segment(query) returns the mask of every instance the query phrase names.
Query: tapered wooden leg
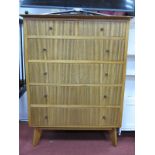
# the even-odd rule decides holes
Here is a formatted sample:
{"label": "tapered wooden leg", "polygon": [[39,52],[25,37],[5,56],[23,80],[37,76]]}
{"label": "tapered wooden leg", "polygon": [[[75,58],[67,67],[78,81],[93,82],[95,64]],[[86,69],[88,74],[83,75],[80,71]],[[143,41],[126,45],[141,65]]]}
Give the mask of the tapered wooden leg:
{"label": "tapered wooden leg", "polygon": [[110,131],[110,136],[112,143],[113,146],[116,146],[117,144],[117,130],[118,129],[114,128]]}
{"label": "tapered wooden leg", "polygon": [[36,128],[34,129],[33,142],[33,146],[35,146],[39,143],[41,135],[42,135],[42,130],[38,128]]}

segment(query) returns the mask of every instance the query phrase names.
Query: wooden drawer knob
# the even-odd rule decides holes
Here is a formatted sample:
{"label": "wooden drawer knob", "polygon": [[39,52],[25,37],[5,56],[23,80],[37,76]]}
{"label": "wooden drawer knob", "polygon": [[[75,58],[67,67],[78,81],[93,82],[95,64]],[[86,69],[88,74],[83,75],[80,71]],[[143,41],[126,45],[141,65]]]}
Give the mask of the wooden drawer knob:
{"label": "wooden drawer knob", "polygon": [[47,75],[47,72],[42,73],[45,75]]}
{"label": "wooden drawer knob", "polygon": [[104,28],[100,28],[100,31],[104,31]]}
{"label": "wooden drawer knob", "polygon": [[108,73],[105,73],[105,76],[108,76]]}
{"label": "wooden drawer knob", "polygon": [[54,29],[50,26],[49,29],[50,30]]}
{"label": "wooden drawer knob", "polygon": [[109,53],[110,51],[111,50],[106,50],[106,53]]}
{"label": "wooden drawer knob", "polygon": [[107,97],[105,94],[104,96],[105,100]]}
{"label": "wooden drawer knob", "polygon": [[44,52],[47,52],[47,49],[45,48],[44,47],[42,51]]}
{"label": "wooden drawer knob", "polygon": [[102,120],[103,118],[105,121],[106,117],[107,116],[102,116]]}
{"label": "wooden drawer knob", "polygon": [[47,94],[46,95],[45,93],[44,98],[47,98]]}
{"label": "wooden drawer knob", "polygon": [[48,119],[48,118],[47,114],[44,118],[47,119]]}

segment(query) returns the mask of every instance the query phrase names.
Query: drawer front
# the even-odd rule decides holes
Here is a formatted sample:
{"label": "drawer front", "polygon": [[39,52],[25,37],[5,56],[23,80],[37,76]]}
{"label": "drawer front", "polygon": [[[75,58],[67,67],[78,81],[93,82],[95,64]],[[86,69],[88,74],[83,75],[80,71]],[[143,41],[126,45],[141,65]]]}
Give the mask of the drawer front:
{"label": "drawer front", "polygon": [[44,63],[30,63],[28,64],[29,72],[29,81],[33,83],[33,82],[36,83],[34,82],[38,83],[40,82],[43,83],[47,83],[48,81],[48,69],[46,64]]}
{"label": "drawer front", "polygon": [[78,35],[83,36],[99,36],[103,37],[101,36],[114,37],[124,37],[125,35],[126,22],[121,21],[123,22],[110,21],[112,22],[106,21],[90,21],[84,20],[86,21],[79,21],[78,30]]}
{"label": "drawer front", "polygon": [[119,109],[117,108],[113,109],[109,108],[42,108],[35,107],[31,108],[31,120],[32,126],[59,127],[97,127],[114,126],[118,126],[119,124]]}
{"label": "drawer front", "polygon": [[[30,104],[38,104],[39,105],[44,104],[42,105],[48,104],[48,98],[49,98],[48,94],[49,96],[48,91],[48,86],[30,86]],[[51,95],[52,97],[52,94]]]}
{"label": "drawer front", "polygon": [[43,59],[54,60],[98,60],[103,61],[101,60],[110,61],[123,61],[124,58],[125,42],[124,40],[83,40],[55,39],[29,39],[28,42],[28,58],[31,60]]}
{"label": "drawer front", "polygon": [[45,82],[59,84],[121,84],[122,80],[122,76],[123,66],[122,64],[58,64],[48,63],[47,66],[47,70],[46,68],[46,64],[44,63],[29,63],[29,72],[30,82]]}
{"label": "drawer front", "polygon": [[74,27],[78,24],[77,23],[76,21],[59,21],[48,19],[50,20],[28,20],[27,23],[27,31],[28,35],[42,35],[53,36],[66,35],[70,35],[74,36],[76,31],[75,30],[76,28]]}
{"label": "drawer front", "polygon": [[121,91],[122,91],[121,87],[115,87],[87,86],[77,86],[79,87],[71,86],[30,86],[30,92],[31,94],[30,99],[30,103],[33,104],[38,104],[46,105],[44,104],[55,105],[76,105],[96,106],[109,106],[107,105],[114,106],[118,106],[120,105]]}
{"label": "drawer front", "polygon": [[28,20],[27,23],[27,31],[28,35],[38,35],[57,36],[108,36],[112,37],[114,36],[119,37],[119,36],[123,37],[125,36],[126,22],[127,21],[109,21],[103,20],[101,21],[97,20],[93,21],[95,20],[88,21],[90,20],[78,20],[80,21],[72,20],[65,21],[61,20],[52,20],[48,19],[50,20]]}
{"label": "drawer front", "polygon": [[31,108],[30,112],[31,118],[31,125],[34,126],[48,126],[47,113],[48,113],[47,108]]}

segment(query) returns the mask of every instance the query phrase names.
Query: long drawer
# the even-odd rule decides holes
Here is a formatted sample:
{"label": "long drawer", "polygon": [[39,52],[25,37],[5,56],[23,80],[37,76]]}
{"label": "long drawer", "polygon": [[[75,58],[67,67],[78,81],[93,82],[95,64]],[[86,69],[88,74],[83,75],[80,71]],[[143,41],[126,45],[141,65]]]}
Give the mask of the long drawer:
{"label": "long drawer", "polygon": [[109,37],[118,36],[124,37],[125,35],[126,25],[126,21],[117,21],[95,20],[97,21],[83,20],[78,21],[72,20],[64,20],[66,21],[60,20],[52,20],[36,19],[34,20],[32,19],[27,21],[27,34],[30,35],[39,35],[58,36],[111,36]]}
{"label": "long drawer", "polygon": [[63,108],[44,108],[35,107],[31,108],[31,122],[32,126],[35,126],[40,127],[38,126],[45,127],[80,127],[96,127],[115,126],[119,126],[119,113],[120,109],[118,108],[110,109],[112,108],[69,108],[71,107]]}
{"label": "long drawer", "polygon": [[99,106],[120,106],[120,100],[122,91],[122,87],[114,87],[94,86],[30,86],[30,95],[31,93],[30,100],[30,104],[33,105],[80,105],[78,106],[83,105],[90,106],[94,105]]}
{"label": "long drawer", "polygon": [[123,64],[80,64],[70,63],[72,64],[64,63],[60,64],[56,63],[46,63],[48,64],[42,63],[30,63],[28,64],[29,68],[29,79],[30,83],[48,83],[67,84],[121,84],[122,80]]}
{"label": "long drawer", "polygon": [[31,60],[46,60],[44,59],[51,60],[97,60],[116,61],[123,61],[124,59],[125,41],[123,40],[91,40],[87,39],[89,40],[67,39],[28,39],[28,59]]}

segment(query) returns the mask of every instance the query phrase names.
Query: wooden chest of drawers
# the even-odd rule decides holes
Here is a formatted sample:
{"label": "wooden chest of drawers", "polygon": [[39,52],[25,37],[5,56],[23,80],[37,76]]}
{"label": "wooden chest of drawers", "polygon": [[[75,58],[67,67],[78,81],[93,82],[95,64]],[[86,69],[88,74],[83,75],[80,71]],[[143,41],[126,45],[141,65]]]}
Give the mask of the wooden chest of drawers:
{"label": "wooden chest of drawers", "polygon": [[74,130],[110,130],[112,142],[116,146],[117,140],[116,129],[121,127],[123,103],[126,66],[127,44],[128,41],[129,17],[115,17],[93,16],[72,16],[44,15],[24,15],[25,50],[26,74],[27,80],[28,104],[29,121],[29,125],[35,128],[34,133],[33,144],[36,145],[39,141],[43,129]]}

